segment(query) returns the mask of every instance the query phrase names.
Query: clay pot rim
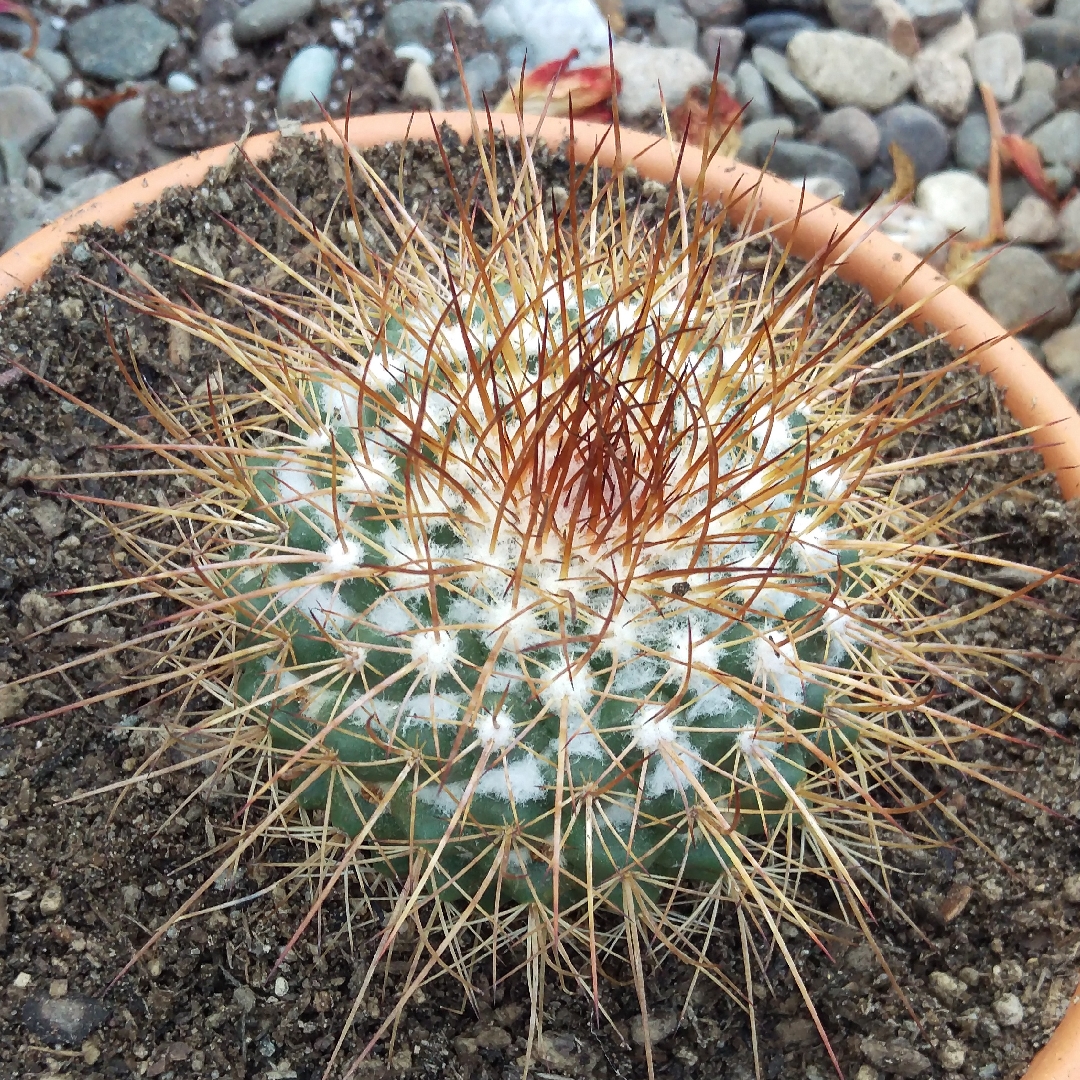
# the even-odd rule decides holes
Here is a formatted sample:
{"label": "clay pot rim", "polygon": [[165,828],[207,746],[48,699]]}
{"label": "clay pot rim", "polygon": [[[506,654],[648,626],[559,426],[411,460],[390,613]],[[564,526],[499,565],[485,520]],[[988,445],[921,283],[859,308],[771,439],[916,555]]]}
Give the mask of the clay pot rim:
{"label": "clay pot rim", "polygon": [[[701,153],[689,146],[678,161],[680,178],[689,187],[701,178],[703,195],[709,199],[725,198],[735,219],[751,216],[755,225],[771,222],[776,236],[801,258],[811,258],[831,246],[841,276],[866,288],[875,301],[920,308],[915,324],[936,329],[957,352],[965,353],[1004,390],[1006,408],[1027,429],[1067,498],[1080,497],[1080,416],[1049,375],[981,306],[928,265],[838,207],[811,199],[792,184],[730,159],[716,158],[701,177]],[[145,205],[157,200],[168,188],[198,186],[212,167],[225,165],[237,151],[232,143],[193,154],[121,184],[62,216],[0,256],[0,302],[11,290],[29,288],[85,225],[96,223],[120,229]],[[576,122],[572,129],[580,160],[595,151],[599,164],[630,163],[646,178],[670,183],[677,155],[663,138],[594,123]],[[371,146],[411,139],[430,139],[444,123],[465,140],[474,134],[478,120],[468,113],[384,114],[351,118],[347,128],[350,143]],[[1080,987],[1053,1036],[1033,1061],[1023,1080],[1080,1080]],[[526,118],[525,130],[556,146],[571,136],[571,124],[562,118]],[[243,151],[255,161],[269,156],[282,133],[276,132],[247,138]],[[494,113],[489,116],[494,129],[518,139],[522,124],[515,115]],[[303,129],[339,140],[346,128],[334,123],[307,124]]]}

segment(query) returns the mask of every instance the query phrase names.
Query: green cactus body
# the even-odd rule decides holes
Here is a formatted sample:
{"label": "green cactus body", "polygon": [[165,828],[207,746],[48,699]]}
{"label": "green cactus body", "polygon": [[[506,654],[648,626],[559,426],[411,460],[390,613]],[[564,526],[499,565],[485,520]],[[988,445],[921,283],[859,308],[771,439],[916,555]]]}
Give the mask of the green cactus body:
{"label": "green cactus body", "polygon": [[543,290],[531,300],[498,275],[488,301],[473,298],[467,321],[452,302],[427,319],[421,310],[385,323],[377,339],[349,359],[301,376],[290,434],[252,466],[252,517],[280,535],[276,559],[265,560],[266,540],[238,545],[219,585],[261,656],[240,668],[234,693],[268,716],[272,741],[283,752],[317,746],[333,768],[306,763],[295,781],[303,807],[327,807],[331,823],[354,837],[364,828],[398,874],[421,852],[437,857],[436,880],[472,895],[486,883],[483,902],[571,902],[589,892],[619,909],[627,869],[650,881],[717,881],[729,868],[733,843],[774,831],[824,755],[838,755],[856,736],[853,683],[871,653],[855,608],[868,586],[855,530],[835,513],[846,475],[817,456],[825,429],[813,403],[777,385],[777,368],[719,297],[692,302],[639,289],[615,305],[598,288]]}

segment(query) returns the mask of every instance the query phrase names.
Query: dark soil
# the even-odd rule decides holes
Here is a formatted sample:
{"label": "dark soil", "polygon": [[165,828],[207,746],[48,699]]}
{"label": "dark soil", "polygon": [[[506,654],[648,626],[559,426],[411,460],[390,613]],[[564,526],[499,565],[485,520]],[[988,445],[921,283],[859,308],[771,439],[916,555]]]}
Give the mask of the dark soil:
{"label": "dark soil", "polygon": [[[0,734],[0,1076],[315,1078],[328,1061],[370,957],[375,928],[337,895],[272,980],[266,975],[310,902],[307,890],[276,887],[277,865],[303,856],[280,842],[262,849],[209,897],[221,909],[181,923],[115,987],[109,984],[133,953],[213,868],[206,853],[230,828],[239,797],[224,783],[189,799],[206,777],[184,769],[135,786],[118,806],[110,793],[65,801],[129,777],[155,743],[153,710],[134,716],[128,703],[101,703]],[[1016,1078],[1058,1020],[1080,973],[1080,905],[1066,902],[1062,881],[1080,865],[1080,704],[1075,687],[1080,661],[1058,662],[1023,660],[1027,673],[1006,688],[1047,730],[1009,729],[1015,740],[978,739],[966,749],[1046,810],[946,776],[941,803],[984,841],[895,853],[891,892],[913,927],[877,902],[876,938],[917,1018],[912,1017],[856,930],[830,940],[831,959],[803,938],[790,941],[846,1075]],[[124,553],[63,492],[168,497],[167,478],[47,480],[49,475],[138,467],[148,460],[134,451],[106,449],[116,438],[105,424],[25,378],[0,394],[0,715],[7,723],[87,697],[121,673],[114,659],[77,667],[39,682],[27,696],[2,684],[133,636],[134,612],[80,618],[94,599],[51,595],[124,573]],[[303,260],[303,245],[277,223],[240,166],[190,192],[175,192],[144,212],[122,235],[92,229],[38,285],[0,310],[0,368],[10,355],[90,404],[151,430],[115,365],[105,336],[105,319],[149,386],[163,395],[197,394],[218,362],[206,349],[187,346],[98,289],[126,278],[105,250],[176,296],[182,286],[211,307],[223,305],[159,256],[179,249],[243,282],[265,282],[267,268],[218,221],[221,212],[277,254]],[[528,990],[520,975],[495,988],[479,967],[474,1008],[449,979],[429,986],[407,1008],[393,1047],[381,1047],[361,1076],[519,1077],[528,1024]],[[1075,566],[1080,552],[1080,512],[1064,502],[1028,452],[930,475],[922,498],[966,488],[972,498],[1015,480],[965,520],[975,545],[1049,570]],[[646,959],[657,1025],[657,1075],[688,1080],[751,1077],[753,1061],[747,1019],[701,980],[682,1026],[674,1026],[689,985],[688,971],[659,954]],[[584,998],[552,985],[538,1075],[581,1080],[645,1076],[632,989],[611,986],[603,998],[616,1027],[595,1023]],[[765,1077],[819,1078],[833,1074],[826,1054],[779,955],[759,979],[758,1033]],[[980,642],[1080,658],[1080,588],[1056,580],[1035,597],[967,628]],[[289,138],[267,170],[306,216],[325,222],[336,197],[340,150]],[[978,381],[920,437],[922,445],[967,443],[1007,423],[994,390]],[[406,204],[423,201],[431,213],[452,210],[439,157],[424,147],[406,153]],[[394,1002],[405,968],[393,962],[345,1038],[345,1061],[355,1054]],[[715,950],[741,972],[734,917],[721,926]],[[391,147],[372,156],[396,186],[400,151]],[[566,166],[556,155],[541,172],[557,184]],[[452,146],[453,161],[472,176],[472,155]],[[958,832],[936,808],[930,815],[946,838]],[[832,286],[823,302],[845,304],[847,287]],[[1018,997],[1024,1020],[1009,1014],[1007,994]],[[73,619],[59,630],[38,633],[62,615]],[[886,348],[911,341],[903,331]]]}

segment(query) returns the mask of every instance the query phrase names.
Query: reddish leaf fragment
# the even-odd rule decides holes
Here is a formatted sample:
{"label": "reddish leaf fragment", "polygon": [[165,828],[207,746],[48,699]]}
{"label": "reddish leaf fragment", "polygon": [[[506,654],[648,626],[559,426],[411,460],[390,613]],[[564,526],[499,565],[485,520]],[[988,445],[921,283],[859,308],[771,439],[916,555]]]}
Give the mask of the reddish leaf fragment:
{"label": "reddish leaf fragment", "polygon": [[743,108],[719,82],[715,88],[712,117],[710,122],[708,95],[699,87],[691,88],[683,102],[670,113],[672,132],[676,138],[681,138],[684,134],[691,145],[702,147],[707,153],[716,150],[723,155],[732,156],[737,152],[741,134]]}
{"label": "reddish leaf fragment", "polygon": [[1016,134],[1004,134],[1001,139],[1002,148],[1014,166],[1027,181],[1034,191],[1054,208],[1057,209],[1057,193],[1053,185],[1047,178],[1043,170],[1040,154],[1036,146],[1027,140]]}
{"label": "reddish leaf fragment", "polygon": [[39,42],[39,28],[38,21],[30,11],[23,5],[10,0],[0,0],[0,14],[10,14],[21,20],[31,29],[31,41],[28,47],[23,51],[22,55],[27,58],[32,58],[36,53]]}
{"label": "reddish leaf fragment", "polygon": [[966,906],[973,894],[971,886],[964,884],[953,884],[939,906],[939,912],[945,923],[949,923],[959,916]]}
{"label": "reddish leaf fragment", "polygon": [[72,99],[72,104],[83,107],[91,111],[98,119],[103,121],[112,108],[122,102],[138,96],[138,90],[134,87],[130,87],[124,90],[98,97]]}
{"label": "reddish leaf fragment", "polygon": [[512,85],[497,106],[497,111],[513,111],[517,106],[516,98],[521,97],[520,106],[525,114],[539,114],[545,111],[552,116],[569,116],[572,108],[574,117],[584,120],[607,121],[612,120],[612,103],[620,89],[620,78],[608,65],[570,68],[570,64],[580,55],[575,48],[565,57],[539,66],[527,74],[519,85]]}

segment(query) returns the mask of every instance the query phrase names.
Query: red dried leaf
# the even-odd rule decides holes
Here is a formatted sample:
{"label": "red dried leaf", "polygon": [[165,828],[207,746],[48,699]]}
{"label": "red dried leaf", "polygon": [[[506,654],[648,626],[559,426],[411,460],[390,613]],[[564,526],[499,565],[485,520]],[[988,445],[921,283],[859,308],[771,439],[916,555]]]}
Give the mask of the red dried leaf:
{"label": "red dried leaf", "polygon": [[525,114],[538,114],[546,110],[549,116],[569,116],[572,108],[575,117],[584,120],[610,121],[612,117],[612,102],[619,92],[621,83],[618,76],[608,65],[574,68],[568,66],[580,55],[575,48],[565,57],[539,66],[524,76],[519,88],[514,86],[506,93],[497,106],[498,111],[513,111],[517,106],[516,97],[521,96],[520,106]]}
{"label": "red dried leaf", "polygon": [[718,147],[721,154],[732,156],[737,152],[742,123],[742,107],[719,82],[716,86],[712,117],[710,124],[708,95],[701,89],[696,87],[691,89],[684,100],[670,115],[672,130],[675,137],[680,138],[685,134],[688,142],[692,145],[702,147],[708,152]]}
{"label": "red dried leaf", "polygon": [[134,86],[127,89],[98,97],[72,99],[71,104],[83,107],[91,111],[98,119],[103,121],[112,108],[122,102],[138,96],[139,91]]}
{"label": "red dried leaf", "polygon": [[21,53],[27,58],[32,58],[36,53],[39,42],[39,26],[37,20],[29,10],[23,5],[10,0],[0,0],[0,14],[9,14],[13,15],[22,21],[31,29],[31,41],[28,47]]}
{"label": "red dried leaf", "polygon": [[1013,164],[1037,194],[1055,208],[1057,207],[1057,193],[1053,185],[1047,178],[1043,170],[1040,154],[1036,146],[1019,135],[1006,134],[1001,137],[1002,148]]}

